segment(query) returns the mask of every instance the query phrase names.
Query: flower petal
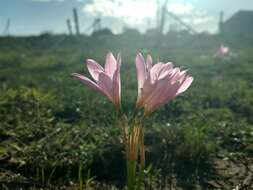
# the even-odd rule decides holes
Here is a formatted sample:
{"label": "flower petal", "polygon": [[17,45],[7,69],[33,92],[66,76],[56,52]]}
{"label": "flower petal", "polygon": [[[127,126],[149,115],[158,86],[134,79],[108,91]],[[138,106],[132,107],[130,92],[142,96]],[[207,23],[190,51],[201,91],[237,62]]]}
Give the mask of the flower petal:
{"label": "flower petal", "polygon": [[148,94],[146,99],[145,100],[145,101],[147,104],[155,98],[153,97],[157,97],[157,96],[162,94],[163,91],[167,88],[168,84],[168,79],[166,78],[162,78],[164,79],[158,80],[156,81],[153,86],[150,87],[150,88],[152,87],[152,89],[148,90],[150,91],[146,93]]}
{"label": "flower petal", "polygon": [[116,72],[117,66],[117,60],[116,62],[115,58],[111,52],[109,52],[106,57],[105,68],[105,72],[112,80],[115,70]]}
{"label": "flower petal", "polygon": [[100,65],[95,61],[91,59],[87,59],[87,67],[89,72],[95,81],[99,80],[98,79],[99,74],[100,72],[104,72],[104,70],[102,66]]}
{"label": "flower petal", "polygon": [[169,63],[163,64],[163,66],[160,70],[158,75],[158,79],[161,79],[165,77],[170,73],[171,73],[171,72],[173,69],[173,64],[171,62],[167,62]]}
{"label": "flower petal", "polygon": [[185,80],[183,82],[179,88],[177,92],[177,96],[178,95],[181,93],[182,93],[187,90],[192,83],[193,81],[193,77],[187,76]]}
{"label": "flower petal", "polygon": [[96,91],[102,92],[99,86],[88,78],[84,76],[77,73],[72,73],[71,75],[74,79],[78,80],[86,85]]}
{"label": "flower petal", "polygon": [[137,72],[138,88],[138,92],[140,92],[140,91],[143,86],[145,80],[147,76],[146,65],[145,61],[141,53],[138,53],[136,57],[136,66]]}
{"label": "flower petal", "polygon": [[149,55],[147,55],[146,61],[147,69],[148,73],[152,67],[152,57]]}
{"label": "flower petal", "polygon": [[117,61],[117,68],[114,74],[113,79],[113,95],[115,102],[116,106],[120,106],[121,96],[121,88],[120,75],[121,59],[120,54],[118,54]]}
{"label": "flower petal", "polygon": [[145,110],[145,115],[149,115],[151,113],[160,106],[164,105],[165,104],[169,101],[173,99],[175,97],[179,87],[179,83],[175,83],[173,84],[166,86],[168,87],[163,88],[158,92],[160,93],[154,94],[156,95],[152,97],[146,105]]}
{"label": "flower petal", "polygon": [[174,83],[178,81],[180,78],[180,69],[177,67],[172,70],[172,71],[169,75],[169,79],[168,79],[170,83]]}
{"label": "flower petal", "polygon": [[121,67],[121,61],[122,63],[121,55],[119,52],[117,55],[117,67]]}
{"label": "flower petal", "polygon": [[144,81],[143,88],[142,87],[140,93],[138,93],[137,101],[136,106],[139,107],[143,107],[148,98],[151,96],[154,91],[156,84],[157,83],[151,83],[150,77],[148,75],[148,78]]}
{"label": "flower petal", "polygon": [[156,80],[158,79],[159,75],[159,74],[161,70],[164,66],[164,64],[160,62],[154,65],[153,66],[150,70],[150,75],[152,83]]}
{"label": "flower petal", "polygon": [[109,99],[114,103],[112,91],[112,81],[109,76],[102,72],[100,73],[99,74],[98,82],[97,83],[100,88]]}

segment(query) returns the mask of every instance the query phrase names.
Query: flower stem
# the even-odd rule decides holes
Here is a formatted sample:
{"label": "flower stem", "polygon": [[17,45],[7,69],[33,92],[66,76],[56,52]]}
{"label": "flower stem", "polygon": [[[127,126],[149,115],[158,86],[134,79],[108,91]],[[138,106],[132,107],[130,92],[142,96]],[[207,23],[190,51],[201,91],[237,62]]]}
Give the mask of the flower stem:
{"label": "flower stem", "polygon": [[143,180],[144,176],[145,162],[145,154],[144,137],[144,132],[142,127],[140,123],[140,130],[139,147],[139,154],[140,158],[139,171],[138,176],[137,189],[135,190],[140,190],[141,188],[141,187]]}
{"label": "flower stem", "polygon": [[134,123],[131,123],[129,127],[128,122],[128,121],[126,117],[124,118],[123,116],[122,120],[122,124],[123,140],[125,147],[126,156],[127,172],[127,190],[140,190],[144,176],[145,160],[144,138],[144,136],[142,124],[140,120],[136,119],[134,119]]}
{"label": "flower stem", "polygon": [[127,160],[127,182],[128,190],[135,190],[136,182],[136,165],[137,165],[136,161],[132,160]]}

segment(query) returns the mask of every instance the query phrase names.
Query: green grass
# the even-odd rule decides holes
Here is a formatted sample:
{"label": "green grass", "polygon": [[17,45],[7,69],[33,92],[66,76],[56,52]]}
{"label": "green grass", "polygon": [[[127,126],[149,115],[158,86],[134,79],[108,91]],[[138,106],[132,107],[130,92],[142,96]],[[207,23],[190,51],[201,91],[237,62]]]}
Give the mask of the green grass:
{"label": "green grass", "polygon": [[71,72],[88,73],[83,61],[88,58],[93,58],[103,65],[106,53],[111,50],[115,54],[120,51],[122,55],[123,63],[121,72],[123,109],[130,114],[134,107],[137,94],[136,75],[134,63],[136,52],[151,53],[153,60],[172,61],[178,66],[182,66],[189,69],[189,73],[194,77],[194,82],[188,91],[181,96],[161,108],[149,118],[145,119],[146,131],[145,139],[147,146],[147,162],[153,166],[148,169],[145,178],[145,189],[152,189],[173,184],[176,178],[178,188],[187,189],[201,185],[205,189],[205,182],[214,179],[218,175],[211,158],[221,154],[225,157],[232,154],[245,157],[250,160],[253,156],[253,82],[253,47],[238,45],[231,40],[227,42],[238,56],[230,60],[221,61],[214,63],[213,54],[223,40],[216,36],[198,36],[177,40],[167,36],[161,42],[158,38],[151,39],[146,36],[129,36],[123,35],[98,38],[84,37],[73,39],[62,36],[46,36],[22,38],[0,38],[0,165],[0,181],[1,187],[9,189],[23,187],[28,189],[37,188],[77,188],[86,184],[97,189],[105,189],[114,186],[122,187],[125,182],[125,167],[121,133],[117,121],[116,114],[110,102],[105,98],[70,78]]}

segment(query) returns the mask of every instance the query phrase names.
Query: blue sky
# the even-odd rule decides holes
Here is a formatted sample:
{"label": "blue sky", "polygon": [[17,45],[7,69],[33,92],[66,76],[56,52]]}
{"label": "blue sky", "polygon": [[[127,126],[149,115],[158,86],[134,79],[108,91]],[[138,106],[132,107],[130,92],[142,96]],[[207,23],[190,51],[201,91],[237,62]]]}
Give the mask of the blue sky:
{"label": "blue sky", "polygon": [[[131,27],[136,28],[142,32],[149,28],[155,27],[155,19],[157,7],[157,1],[160,1],[161,5],[164,0],[0,0],[0,35],[3,33],[7,19],[11,18],[10,33],[14,35],[23,35],[38,34],[42,32],[49,31],[55,33],[63,33],[67,32],[66,21],[67,17],[72,19],[72,8],[75,7],[78,9],[81,32],[86,33],[86,29],[90,26],[93,20],[98,17],[102,17],[102,26],[110,28],[115,33],[121,32],[123,27]],[[167,9],[177,15],[185,22],[192,26],[197,31],[204,31],[215,32],[217,29],[217,24],[219,16],[219,12],[223,9],[226,19],[239,10],[253,10],[253,0],[245,0],[241,1],[237,0],[221,0],[217,1],[213,0],[169,0],[168,2]],[[175,27],[179,26],[168,16],[166,24],[167,29],[171,23]]]}

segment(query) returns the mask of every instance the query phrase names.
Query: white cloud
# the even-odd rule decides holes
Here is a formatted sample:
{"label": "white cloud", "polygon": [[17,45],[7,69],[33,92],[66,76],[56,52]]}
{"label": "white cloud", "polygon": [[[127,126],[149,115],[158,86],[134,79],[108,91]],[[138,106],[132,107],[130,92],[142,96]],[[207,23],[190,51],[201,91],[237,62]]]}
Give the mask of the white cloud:
{"label": "white cloud", "polygon": [[[30,0],[33,2],[66,2],[69,0]],[[74,0],[81,3],[85,2],[85,0]]]}
{"label": "white cloud", "polygon": [[189,3],[174,3],[168,4],[167,9],[169,11],[173,13],[178,16],[181,20],[189,25],[199,32],[206,31],[214,31],[217,24],[216,25],[217,20],[212,16],[208,14],[209,13],[204,10],[200,10],[194,7],[193,4]]}
{"label": "white cloud", "polygon": [[[32,0],[30,1],[37,2],[66,2],[69,0]],[[85,0],[75,0],[78,2],[85,2]]]}
{"label": "white cloud", "polygon": [[182,18],[182,20],[184,23],[191,24],[192,20],[192,18],[187,17],[189,18],[185,17],[187,18]]}
{"label": "white cloud", "polygon": [[131,26],[135,26],[142,23],[147,19],[151,19],[155,17],[156,13],[157,5],[155,1],[140,0],[136,1],[132,0],[100,0],[93,0],[93,2],[88,4],[84,5],[83,10],[86,13],[90,15],[97,16],[102,16],[118,18],[122,20],[127,24]]}
{"label": "white cloud", "polygon": [[211,16],[206,16],[204,17],[194,18],[193,20],[193,24],[202,24],[210,22],[214,20],[215,19]]}
{"label": "white cloud", "polygon": [[60,2],[64,2],[64,0],[31,0],[34,2],[48,2],[55,1]]}
{"label": "white cloud", "polygon": [[168,4],[167,9],[169,11],[175,14],[180,15],[189,14],[193,12],[194,8],[192,4],[188,2],[189,3],[174,3]]}
{"label": "white cloud", "polygon": [[[147,27],[147,21],[149,21],[152,26],[149,25],[148,28],[154,26],[156,22],[157,1],[155,0],[94,0],[89,3],[85,4],[82,9],[83,12],[90,17],[102,17],[110,18],[115,21],[115,19],[122,22],[123,26],[125,24],[131,27],[135,27],[142,31],[144,31]],[[192,3],[188,2],[184,3],[175,2],[173,3],[168,3],[167,10],[175,14],[185,22],[194,28],[198,31],[204,31],[206,26],[207,30],[210,30],[210,28],[215,26],[216,21],[213,16],[210,16],[206,11],[197,9]],[[167,17],[166,25],[168,26],[171,23],[177,24],[179,26],[177,22],[169,17]],[[110,28],[115,31],[119,29],[115,28],[120,26],[118,25],[114,25],[112,20]],[[211,23],[213,25],[207,25]]]}

